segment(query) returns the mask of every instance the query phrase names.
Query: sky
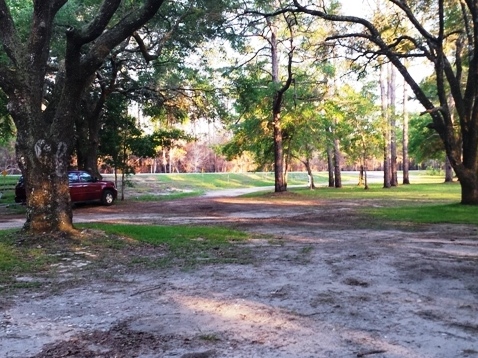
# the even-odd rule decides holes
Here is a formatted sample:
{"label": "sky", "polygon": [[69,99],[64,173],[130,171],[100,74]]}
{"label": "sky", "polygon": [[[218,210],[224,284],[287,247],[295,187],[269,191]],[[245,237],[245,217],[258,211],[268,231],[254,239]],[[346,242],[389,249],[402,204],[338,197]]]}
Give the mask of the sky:
{"label": "sky", "polygon": [[370,0],[341,0],[340,2],[342,3],[343,11],[342,11],[344,15],[350,15],[354,16],[367,17],[367,14],[370,14],[372,9]]}

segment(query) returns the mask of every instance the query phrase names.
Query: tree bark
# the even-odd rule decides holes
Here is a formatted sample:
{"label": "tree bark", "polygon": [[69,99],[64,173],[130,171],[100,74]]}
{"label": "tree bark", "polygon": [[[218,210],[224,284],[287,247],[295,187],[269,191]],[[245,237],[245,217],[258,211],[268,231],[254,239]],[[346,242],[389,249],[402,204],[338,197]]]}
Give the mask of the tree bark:
{"label": "tree bark", "polygon": [[410,164],[409,155],[409,127],[408,104],[408,85],[404,80],[403,87],[403,111],[402,115],[403,121],[403,134],[402,145],[403,167],[403,179],[402,183],[406,185],[410,184],[409,169]]}
{"label": "tree bark", "polygon": [[334,185],[337,189],[342,187],[341,176],[341,160],[340,143],[337,137],[334,141],[334,172],[335,180]]}
{"label": "tree bark", "polygon": [[369,189],[368,183],[367,170],[367,168],[365,164],[364,166],[364,189],[367,190]]}
{"label": "tree bark", "polygon": [[383,63],[380,69],[380,78],[381,100],[381,106],[383,121],[384,128],[383,129],[383,135],[384,139],[383,146],[383,156],[384,188],[390,188],[391,186],[390,154],[390,138],[389,119],[388,100],[387,85],[385,69]]}
{"label": "tree bark", "polygon": [[[284,170],[283,136],[282,133],[280,111],[281,113],[281,105],[282,97],[279,91],[277,90],[274,96],[272,115],[273,134],[274,144],[274,163],[275,185],[275,192],[281,192],[286,191],[286,189]],[[279,72],[278,46],[277,37],[277,29],[272,23],[271,28],[271,40],[270,38],[271,50],[272,80],[276,85],[280,85]]]}
{"label": "tree bark", "polygon": [[272,112],[272,119],[274,143],[274,162],[275,184],[275,192],[283,192],[287,190],[287,185],[285,175],[285,170],[283,142],[283,136],[281,118],[282,100],[283,102],[284,93],[289,89],[292,82],[292,63],[294,47],[292,45],[292,33],[291,24],[288,24],[291,37],[290,36],[291,47],[288,54],[287,77],[286,82],[281,86],[279,75],[279,62],[278,51],[277,28],[274,23],[269,23],[271,34],[270,42],[271,50],[272,80],[276,87],[277,88],[274,94]]}
{"label": "tree bark", "polygon": [[310,163],[310,159],[307,157],[305,161],[303,161],[303,163],[306,169],[308,177],[308,183],[309,189],[313,190],[313,189],[317,188],[315,186],[314,179]]}
{"label": "tree bark", "polygon": [[448,158],[449,157],[446,157],[445,164],[445,183],[449,183],[453,182],[453,169]]}
{"label": "tree bark", "polygon": [[327,147],[327,152],[328,172],[328,187],[332,188],[332,186],[333,188],[335,183],[334,174],[334,163],[333,152],[333,148],[332,146],[328,144]]}
{"label": "tree bark", "polygon": [[364,166],[362,165],[360,165],[359,178],[359,180],[357,186],[361,186],[364,185]]}
{"label": "tree bark", "polygon": [[283,140],[280,117],[280,113],[273,113],[273,125],[274,147],[274,163],[275,185],[275,192],[283,192],[287,190],[285,180],[284,171],[285,173],[284,166]]}
{"label": "tree bark", "polygon": [[[36,126],[32,126],[28,133],[24,133],[17,138],[16,151],[19,164],[23,174],[26,193],[26,220],[23,230],[41,233],[58,231],[72,233],[74,232],[72,221],[72,211],[70,202],[69,187],[67,172],[72,145],[70,138],[66,138],[65,134],[57,133],[56,138],[49,138]],[[33,141],[33,152],[27,145]]]}
{"label": "tree bark", "polygon": [[462,199],[461,203],[467,205],[478,205],[478,189],[476,183],[477,180],[476,177],[471,176],[466,178],[464,182],[460,179],[461,187],[461,195]]}
{"label": "tree bark", "polygon": [[390,74],[388,83],[389,105],[389,119],[390,123],[389,127],[390,133],[390,174],[391,172],[390,181],[390,186],[398,186],[397,153],[396,116],[396,73],[395,69],[391,63],[388,67],[389,67]]}

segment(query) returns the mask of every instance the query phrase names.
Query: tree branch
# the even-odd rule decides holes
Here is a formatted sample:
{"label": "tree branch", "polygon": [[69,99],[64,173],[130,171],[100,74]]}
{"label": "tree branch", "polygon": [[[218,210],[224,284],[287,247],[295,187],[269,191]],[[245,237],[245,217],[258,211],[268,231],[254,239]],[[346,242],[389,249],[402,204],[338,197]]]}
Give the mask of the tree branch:
{"label": "tree branch", "polygon": [[146,0],[143,6],[135,11],[130,13],[121,20],[118,24],[108,31],[103,32],[95,41],[91,49],[85,57],[82,62],[83,71],[90,72],[92,68],[98,68],[103,62],[106,57],[114,47],[118,45],[125,39],[130,36],[144,24],[154,16],[164,2],[166,0]]}
{"label": "tree branch", "polygon": [[97,14],[93,20],[86,26],[82,30],[77,30],[72,27],[67,30],[67,34],[69,35],[69,39],[75,43],[80,46],[84,44],[88,43],[99,37],[103,32],[118,8],[121,3],[121,0],[104,0]]}
{"label": "tree branch", "polygon": [[16,30],[8,7],[6,4],[5,0],[0,0],[0,41],[4,49],[7,56],[12,62],[14,66],[17,66],[19,61],[22,57],[22,51],[23,47],[19,38]]}
{"label": "tree branch", "polygon": [[[399,56],[391,50],[382,38],[380,33],[376,27],[372,23],[365,19],[353,16],[332,15],[321,11],[308,8],[299,4],[298,0],[292,0],[298,11],[327,20],[335,22],[346,22],[360,24],[366,28],[370,35],[364,35],[373,43],[378,46],[382,54],[386,56],[394,65],[409,85],[417,98],[426,109],[432,109],[434,105],[422,90],[416,81],[411,76],[407,69],[401,62]],[[389,0],[395,3],[400,2],[400,8],[405,7],[409,10],[409,8],[403,4],[403,1],[395,0]]]}
{"label": "tree branch", "polygon": [[14,95],[14,92],[16,88],[18,88],[19,84],[17,82],[16,76],[16,71],[13,71],[9,69],[5,66],[0,66],[0,87],[4,90],[7,95],[12,96]]}
{"label": "tree branch", "polygon": [[48,59],[50,48],[50,44],[53,28],[54,19],[57,13],[68,0],[51,0],[49,1],[34,1],[33,14],[30,36],[28,41],[27,50],[29,56],[21,60],[24,64],[22,65],[36,70],[31,79],[30,80],[33,86],[42,86],[47,68]]}

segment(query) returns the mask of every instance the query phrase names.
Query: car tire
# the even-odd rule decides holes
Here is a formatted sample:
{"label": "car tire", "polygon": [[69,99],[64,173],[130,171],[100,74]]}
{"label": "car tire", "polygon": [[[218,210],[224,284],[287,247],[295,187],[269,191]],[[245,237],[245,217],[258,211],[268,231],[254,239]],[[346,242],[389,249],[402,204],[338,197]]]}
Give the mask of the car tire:
{"label": "car tire", "polygon": [[113,191],[106,189],[108,190],[104,190],[102,195],[102,199],[101,201],[103,205],[109,206],[113,204],[115,199]]}

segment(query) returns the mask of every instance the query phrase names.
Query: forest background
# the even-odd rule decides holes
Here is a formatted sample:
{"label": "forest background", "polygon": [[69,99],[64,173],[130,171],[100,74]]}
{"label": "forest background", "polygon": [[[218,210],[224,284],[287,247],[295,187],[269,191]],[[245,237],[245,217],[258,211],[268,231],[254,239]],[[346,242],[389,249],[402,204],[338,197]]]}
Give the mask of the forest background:
{"label": "forest background", "polygon": [[[124,81],[129,80],[128,89],[118,79],[112,85],[106,107],[102,109],[98,166],[100,173],[111,173],[117,170],[129,173],[220,172],[270,171],[273,167],[273,159],[270,154],[272,139],[270,133],[246,126],[264,127],[269,122],[267,108],[259,108],[264,112],[261,118],[250,109],[252,105],[259,107],[262,98],[256,97],[257,103],[244,104],[239,101],[247,92],[246,86],[255,86],[254,91],[265,90],[255,94],[267,99],[270,59],[265,55],[259,55],[268,41],[252,31],[242,42],[239,52],[232,48],[226,36],[216,33],[213,40],[195,44],[164,43],[169,55],[146,77],[132,82],[132,76],[142,69],[133,66],[133,59],[121,59]],[[291,98],[287,98],[285,111],[287,117],[309,117],[306,125],[294,118],[286,119],[300,136],[311,136],[306,140],[298,137],[295,152],[289,157],[288,168],[292,171],[306,170],[305,159],[313,171],[326,171],[330,162],[330,145],[334,145],[335,135],[326,132],[331,126],[331,117],[340,117],[340,123],[335,124],[335,132],[340,133],[341,159],[340,168],[346,170],[358,170],[366,163],[368,170],[383,170],[382,148],[385,144],[384,138],[380,138],[380,127],[384,125],[379,105],[380,93],[380,74],[376,67],[365,72],[353,71],[353,62],[343,53],[330,60],[325,53],[319,64],[314,64],[313,74],[307,82],[296,80]],[[445,168],[445,155],[439,144],[423,140],[435,137],[431,131],[426,130],[427,119],[419,118],[419,106],[413,105],[415,112],[407,113],[412,119],[410,161],[412,169],[428,169],[438,171]],[[1,116],[0,168],[11,174],[20,173],[14,151],[15,129],[5,110],[6,103]],[[398,168],[403,170],[403,121],[405,113],[394,114],[399,120],[394,123],[393,135],[398,149],[396,159]],[[370,16],[376,12],[369,3],[342,1],[336,11]],[[295,71],[304,77],[308,66],[317,61],[311,48],[297,62]],[[359,150],[356,145],[357,137],[367,132],[372,137],[368,144],[370,155],[361,163]],[[384,79],[387,87],[405,95],[403,83],[396,80],[393,73]],[[71,167],[85,166],[78,154],[84,151],[79,140]],[[328,33],[324,23],[317,27],[317,48]],[[390,92],[388,100],[395,96],[395,102],[388,105],[403,110],[403,100]],[[303,100],[308,96],[309,108],[297,108],[298,91]],[[354,108],[362,100],[367,112],[358,117]],[[331,99],[327,91],[341,93],[341,98]],[[287,50],[284,46],[280,55],[283,62]],[[248,136],[248,143],[240,143],[242,136]],[[245,124],[238,124],[241,116],[246,117]],[[163,71],[161,80],[153,78]],[[246,123],[253,116],[255,123]]]}

